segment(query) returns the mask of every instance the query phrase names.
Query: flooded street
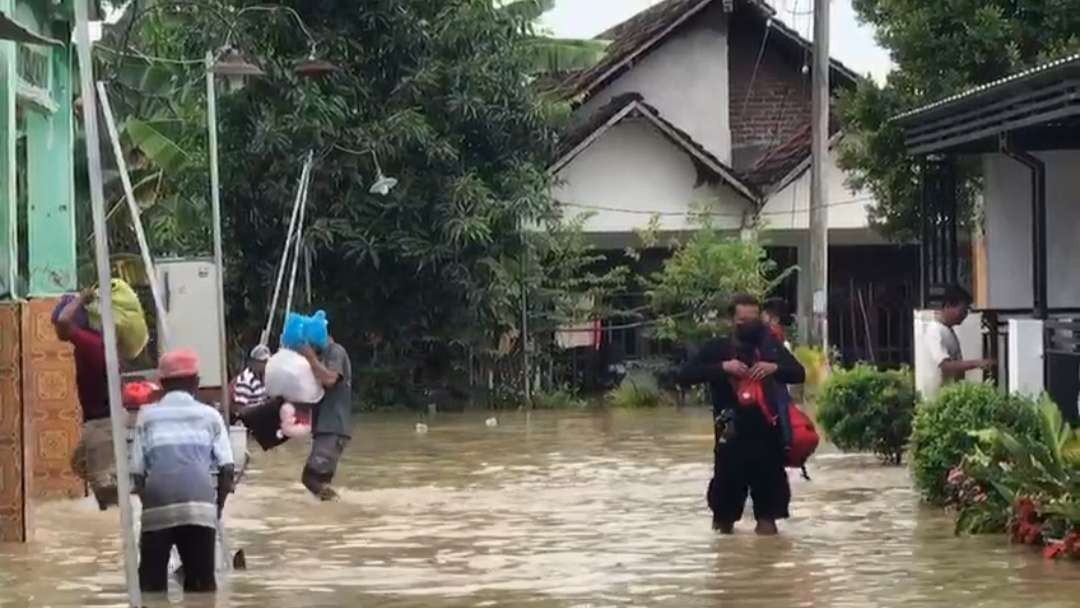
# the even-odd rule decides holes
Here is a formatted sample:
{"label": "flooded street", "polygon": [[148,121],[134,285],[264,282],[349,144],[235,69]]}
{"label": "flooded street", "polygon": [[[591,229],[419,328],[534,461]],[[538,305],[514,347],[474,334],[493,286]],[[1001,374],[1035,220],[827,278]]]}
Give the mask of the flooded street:
{"label": "flooded street", "polygon": [[[920,507],[905,469],[880,467],[873,458],[822,452],[811,463],[812,482],[794,479],[793,516],[776,539],[758,539],[745,519],[734,538],[714,535],[703,494],[711,469],[711,422],[707,411],[630,412],[501,414],[496,429],[484,425],[485,415],[442,415],[429,422],[430,433],[417,434],[414,415],[363,415],[339,475],[340,503],[320,505],[297,482],[306,453],[299,442],[269,454],[255,453],[253,469],[227,507],[231,545],[246,551],[249,570],[231,574],[216,598],[183,598],[178,589],[166,597],[148,598],[147,605],[260,607],[669,606],[963,607],[1075,606],[1080,595],[1080,566],[1043,561],[1037,554],[1008,545],[1004,537],[954,538],[947,515]],[[117,512],[98,513],[89,501],[47,504],[36,511],[37,538],[31,546],[0,546],[0,606],[126,606],[117,535]]]}

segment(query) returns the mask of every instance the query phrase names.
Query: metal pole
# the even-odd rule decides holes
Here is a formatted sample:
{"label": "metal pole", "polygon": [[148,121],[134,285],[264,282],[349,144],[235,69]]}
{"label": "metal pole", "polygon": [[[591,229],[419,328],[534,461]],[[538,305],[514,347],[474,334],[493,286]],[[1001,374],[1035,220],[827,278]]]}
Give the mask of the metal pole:
{"label": "metal pole", "polygon": [[287,236],[271,302],[267,323],[261,336],[260,343],[264,345],[268,343],[288,261],[290,250],[304,190],[313,161],[313,151],[309,151],[301,175],[287,234]]}
{"label": "metal pole", "polygon": [[810,247],[810,279],[813,296],[812,306],[813,318],[810,328],[811,343],[820,345],[828,352],[828,199],[827,180],[830,98],[829,73],[830,69],[829,50],[829,0],[815,0],[814,11],[814,67],[813,71],[811,196],[809,225]]}
{"label": "metal pole", "polygon": [[209,139],[209,154],[214,252],[214,260],[217,270],[216,290],[218,309],[217,313],[218,334],[220,353],[221,404],[222,412],[227,424],[230,419],[230,403],[228,387],[228,357],[225,318],[224,279],[225,271],[223,253],[220,199],[220,183],[219,179],[215,76],[211,70],[214,62],[213,53],[208,51],[206,57],[207,108]]}
{"label": "metal pole", "polygon": [[125,422],[128,413],[122,407],[120,374],[111,296],[111,273],[99,141],[91,46],[88,22],[89,0],[75,1],[76,41],[80,74],[80,81],[94,231],[95,254],[99,287],[100,311],[106,362],[112,436],[117,478],[127,588],[130,606],[138,608],[142,605],[137,564],[131,496],[131,485],[126,436],[127,426]]}
{"label": "metal pole", "polygon": [[159,351],[168,351],[171,339],[163,296],[159,286],[141,218],[141,214],[133,189],[106,87],[104,82],[97,82],[97,90],[105,122],[111,141],[126,199],[139,246],[142,259],[156,308],[159,331]]}
{"label": "metal pole", "polygon": [[302,185],[302,193],[300,205],[299,216],[294,239],[295,248],[293,258],[293,264],[290,276],[290,280],[285,305],[285,317],[287,318],[292,309],[294,293],[297,271],[300,264],[301,249],[303,242],[303,236],[307,202],[309,193],[310,179],[311,175],[309,170],[306,181]]}

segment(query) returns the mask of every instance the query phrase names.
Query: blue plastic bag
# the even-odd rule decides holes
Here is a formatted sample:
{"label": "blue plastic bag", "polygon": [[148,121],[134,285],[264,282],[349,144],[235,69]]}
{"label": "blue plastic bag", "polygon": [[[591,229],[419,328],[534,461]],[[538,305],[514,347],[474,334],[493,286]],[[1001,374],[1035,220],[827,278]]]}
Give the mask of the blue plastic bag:
{"label": "blue plastic bag", "polygon": [[324,311],[319,310],[313,316],[307,316],[296,313],[290,313],[286,320],[282,336],[282,346],[296,351],[306,344],[318,349],[325,349],[328,345],[328,322]]}

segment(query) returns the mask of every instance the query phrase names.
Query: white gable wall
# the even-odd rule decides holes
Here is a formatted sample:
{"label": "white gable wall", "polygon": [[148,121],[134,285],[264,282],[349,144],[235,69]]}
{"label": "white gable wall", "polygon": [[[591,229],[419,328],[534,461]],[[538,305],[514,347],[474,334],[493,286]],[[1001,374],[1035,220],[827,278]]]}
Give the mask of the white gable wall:
{"label": "white gable wall", "polygon": [[627,118],[607,131],[557,173],[553,196],[557,202],[569,204],[564,208],[568,217],[587,212],[595,214],[585,224],[585,232],[615,232],[628,233],[647,227],[654,213],[660,212],[660,228],[668,232],[694,229],[686,214],[694,202],[714,201],[714,210],[724,216],[715,218],[717,227],[739,228],[742,224],[742,215],[750,209],[750,202],[722,183],[697,185],[698,171],[686,152],[663,135],[648,120]]}
{"label": "white gable wall", "polygon": [[[846,174],[837,164],[838,156],[835,148],[830,151],[827,170],[828,186],[827,198],[829,202],[828,217],[830,229],[860,229],[869,227],[868,215],[873,203],[873,196],[866,190],[852,191],[846,184]],[[761,215],[766,230],[807,230],[809,226],[809,212],[811,177],[807,169],[802,175],[768,197]]]}
{"label": "white gable wall", "polygon": [[[984,186],[984,224],[987,256],[988,304],[990,308],[1028,308],[1032,307],[1032,228],[1030,171],[1019,163],[1000,154],[983,156]],[[1080,233],[1080,151],[1054,151],[1036,154],[1046,165],[1046,175],[1048,291],[1049,306],[1053,308],[1080,307],[1080,255],[1076,254]]]}
{"label": "white gable wall", "polygon": [[662,117],[687,133],[714,156],[726,164],[731,164],[731,137],[728,99],[729,93],[727,21],[729,16],[723,11],[722,3],[715,3],[649,52],[634,66],[608,85],[577,110],[576,115],[584,121],[618,95],[634,92],[642,94],[645,102],[657,109]]}

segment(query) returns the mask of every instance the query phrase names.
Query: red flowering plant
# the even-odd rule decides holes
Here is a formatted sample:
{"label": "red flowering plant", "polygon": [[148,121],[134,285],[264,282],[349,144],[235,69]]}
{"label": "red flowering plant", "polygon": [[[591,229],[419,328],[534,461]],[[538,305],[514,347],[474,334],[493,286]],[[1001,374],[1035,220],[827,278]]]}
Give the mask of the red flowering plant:
{"label": "red flowering plant", "polygon": [[[974,479],[978,486],[992,488],[995,499],[1003,499],[1008,508],[1007,530],[1014,543],[1042,547],[1047,558],[1080,558],[1080,494],[1080,461],[1073,457],[1078,439],[1076,432],[1062,420],[1059,409],[1051,402],[1044,400],[1040,404],[1040,425],[1034,437],[1015,436],[1006,430],[998,428],[972,433],[979,439],[979,446],[965,459],[963,473]],[[964,482],[958,473],[957,479],[962,489]]]}

